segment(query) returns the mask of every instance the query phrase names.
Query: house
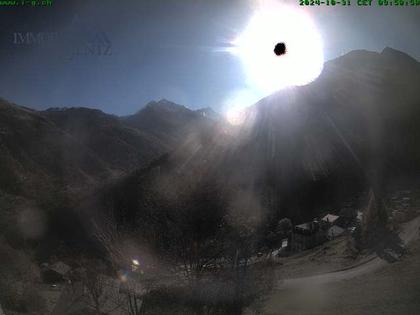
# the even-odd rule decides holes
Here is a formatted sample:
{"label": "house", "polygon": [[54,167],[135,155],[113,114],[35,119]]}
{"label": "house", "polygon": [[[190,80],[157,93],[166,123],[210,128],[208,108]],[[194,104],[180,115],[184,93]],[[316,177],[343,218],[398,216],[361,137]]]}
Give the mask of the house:
{"label": "house", "polygon": [[307,222],[302,224],[296,225],[294,228],[294,232],[292,236],[291,249],[295,251],[299,251],[309,249],[321,244],[325,242],[326,238],[325,231],[320,228],[320,223],[316,219],[311,222]]}
{"label": "house", "polygon": [[294,229],[295,233],[306,235],[311,235],[315,233],[319,229],[319,225],[317,221],[314,221],[305,223],[297,225],[296,225]]}
{"label": "house", "polygon": [[333,239],[341,235],[345,232],[345,229],[341,228],[340,226],[334,225],[328,229],[327,234],[327,235],[329,239]]}
{"label": "house", "polygon": [[45,283],[53,284],[64,281],[68,278],[66,277],[71,269],[71,267],[64,263],[60,261],[53,264],[43,263],[41,266],[41,274],[42,278]]}

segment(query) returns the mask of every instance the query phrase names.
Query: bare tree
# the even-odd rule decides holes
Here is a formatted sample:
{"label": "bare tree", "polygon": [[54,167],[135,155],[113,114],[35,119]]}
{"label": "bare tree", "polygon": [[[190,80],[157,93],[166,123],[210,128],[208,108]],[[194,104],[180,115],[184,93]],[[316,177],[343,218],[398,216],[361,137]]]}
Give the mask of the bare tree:
{"label": "bare tree", "polygon": [[101,314],[109,314],[123,307],[123,298],[119,291],[119,284],[118,280],[107,275],[107,271],[106,268],[101,261],[93,259],[80,258],[78,262],[80,267],[73,271],[70,277],[70,283],[68,292],[67,292],[70,302],[67,307],[70,308],[75,308],[79,307],[86,308],[98,315]]}

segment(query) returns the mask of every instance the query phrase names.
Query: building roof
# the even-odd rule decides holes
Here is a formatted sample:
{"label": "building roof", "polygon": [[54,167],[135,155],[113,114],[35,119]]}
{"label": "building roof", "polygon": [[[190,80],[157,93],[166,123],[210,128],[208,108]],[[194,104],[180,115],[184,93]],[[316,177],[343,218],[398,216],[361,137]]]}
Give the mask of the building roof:
{"label": "building roof", "polygon": [[330,223],[334,223],[339,217],[339,216],[331,214],[329,214],[325,215],[322,219],[322,221],[328,222]]}
{"label": "building roof", "polygon": [[54,271],[58,273],[59,274],[64,275],[71,270],[71,267],[60,261],[59,262],[52,264],[49,268],[49,269]]}
{"label": "building roof", "polygon": [[310,230],[311,228],[311,223],[305,223],[297,225],[294,227],[300,229],[305,230]]}

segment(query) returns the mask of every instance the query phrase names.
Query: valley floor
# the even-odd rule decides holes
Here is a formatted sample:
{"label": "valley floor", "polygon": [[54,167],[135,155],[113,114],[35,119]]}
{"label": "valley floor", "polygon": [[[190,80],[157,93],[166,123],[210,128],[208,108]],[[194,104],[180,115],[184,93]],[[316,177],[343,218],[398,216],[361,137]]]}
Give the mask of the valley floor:
{"label": "valley floor", "polygon": [[420,244],[419,235],[420,217],[405,225],[401,237],[406,243],[410,242],[407,247],[408,252],[400,261],[390,264],[378,258],[367,259],[366,263],[350,269],[336,272],[329,272],[298,278],[291,278],[279,282],[278,286],[264,302],[263,314],[268,315],[312,315],[321,314],[325,315],[350,314],[420,314]]}

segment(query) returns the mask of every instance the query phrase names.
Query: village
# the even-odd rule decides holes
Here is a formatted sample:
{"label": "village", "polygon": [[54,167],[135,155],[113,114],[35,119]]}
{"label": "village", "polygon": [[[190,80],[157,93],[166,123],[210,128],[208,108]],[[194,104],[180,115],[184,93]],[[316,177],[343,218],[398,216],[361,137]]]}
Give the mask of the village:
{"label": "village", "polygon": [[[37,289],[45,301],[45,314],[52,314],[56,315],[68,313],[69,308],[75,313],[84,312],[88,309],[95,309],[95,305],[99,304],[102,311],[107,314],[124,314],[127,310],[127,299],[140,297],[148,293],[152,287],[172,285],[182,279],[186,266],[179,265],[177,274],[162,273],[156,266],[146,265],[139,259],[133,256],[129,266],[116,277],[108,273],[104,264],[100,261],[94,261],[90,260],[75,262],[55,258],[50,262],[44,262],[39,265],[40,281]],[[346,205],[339,211],[324,214],[320,219],[316,218],[311,221],[294,225],[281,239],[278,247],[262,252],[257,252],[248,259],[246,263],[250,269],[269,262],[279,278],[288,277],[293,277],[351,267],[371,259],[372,253],[361,255],[357,255],[349,249],[353,243],[354,236],[363,219],[363,211]],[[419,216],[418,200],[412,196],[411,191],[399,191],[391,196],[387,201],[390,213],[390,223],[397,231],[400,225]],[[388,255],[381,258],[389,262],[400,260],[401,254],[389,251]],[[229,262],[219,261],[203,266],[210,270]],[[0,315],[14,315],[20,313],[8,312],[0,309]],[[244,261],[238,263],[243,266]]]}

